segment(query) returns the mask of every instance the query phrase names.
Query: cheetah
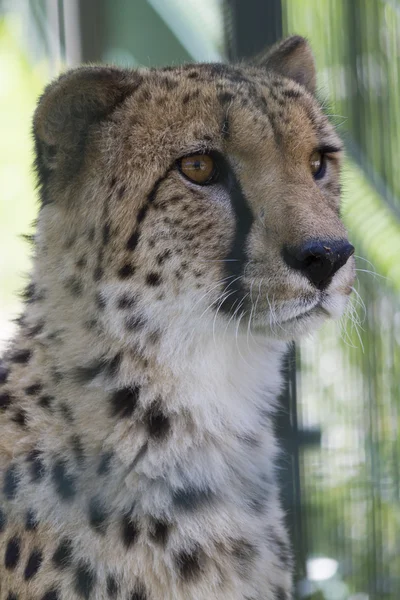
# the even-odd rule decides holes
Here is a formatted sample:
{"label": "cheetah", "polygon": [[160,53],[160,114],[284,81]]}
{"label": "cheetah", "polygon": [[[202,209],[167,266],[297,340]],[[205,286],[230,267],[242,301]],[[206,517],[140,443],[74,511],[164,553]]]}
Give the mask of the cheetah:
{"label": "cheetah", "polygon": [[290,343],[321,325],[328,318],[343,315],[355,275],[353,251],[339,213],[342,143],[317,102],[314,59],[307,41],[297,35],[281,42],[249,64],[192,64],[156,69],[131,70],[105,66],[85,66],[68,71],[48,86],[38,103],[33,122],[40,207],[34,239],[33,268],[18,329],[0,364],[0,600],[289,600],[292,596],[292,556],[279,497],[275,465],[279,450],[274,431],[274,416],[282,384],[281,363]]}

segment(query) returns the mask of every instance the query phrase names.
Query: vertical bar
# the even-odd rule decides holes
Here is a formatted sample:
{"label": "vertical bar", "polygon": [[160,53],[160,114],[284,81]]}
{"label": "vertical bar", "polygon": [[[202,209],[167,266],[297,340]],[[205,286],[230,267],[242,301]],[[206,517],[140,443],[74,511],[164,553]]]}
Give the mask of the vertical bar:
{"label": "vertical bar", "polygon": [[79,0],[63,0],[62,5],[64,27],[65,57],[67,65],[71,67],[79,65],[82,61],[82,52],[81,41],[84,37],[81,32],[80,13]]}
{"label": "vertical bar", "polygon": [[[79,5],[79,15],[81,35],[81,62],[102,62],[105,50],[105,3],[110,0],[75,0]],[[66,3],[70,0],[64,0]]]}
{"label": "vertical bar", "polygon": [[[276,431],[284,452],[279,470],[281,482],[282,498],[284,509],[287,515],[287,522],[295,551],[299,571],[304,571],[304,557],[301,551],[301,514],[300,491],[299,440],[297,420],[296,391],[296,351],[293,343],[283,365],[285,376],[285,389],[281,399],[279,415],[276,422]],[[226,0],[225,9],[227,40],[227,54],[230,60],[238,60],[251,57],[259,53],[283,37],[283,23],[282,0]]]}
{"label": "vertical bar", "polygon": [[244,2],[241,0],[228,0],[227,5],[227,10],[229,11],[231,23],[230,42],[228,45],[228,55],[230,60],[235,60],[252,57],[267,47],[273,44],[282,37],[282,0],[247,0]]}
{"label": "vertical bar", "polygon": [[50,74],[53,78],[59,73],[62,57],[60,29],[59,3],[52,0],[46,0],[45,5],[45,9],[48,23],[47,32],[46,30],[47,35],[48,51],[50,66]]}

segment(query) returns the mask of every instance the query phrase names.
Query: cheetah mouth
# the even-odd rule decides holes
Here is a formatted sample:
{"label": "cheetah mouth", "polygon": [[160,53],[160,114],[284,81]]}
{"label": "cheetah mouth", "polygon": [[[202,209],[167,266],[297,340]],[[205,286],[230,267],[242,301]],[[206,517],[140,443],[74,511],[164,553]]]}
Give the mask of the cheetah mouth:
{"label": "cheetah mouth", "polygon": [[319,302],[312,307],[307,309],[292,317],[282,320],[280,320],[280,324],[284,325],[285,324],[298,323],[307,319],[311,317],[318,316],[323,316],[326,318],[330,318],[331,316],[330,312],[322,306],[321,302]]}

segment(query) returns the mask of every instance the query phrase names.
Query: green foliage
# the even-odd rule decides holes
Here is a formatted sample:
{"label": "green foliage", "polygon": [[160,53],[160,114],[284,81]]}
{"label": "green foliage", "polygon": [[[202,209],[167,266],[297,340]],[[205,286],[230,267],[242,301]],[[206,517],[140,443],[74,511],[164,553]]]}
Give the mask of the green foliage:
{"label": "green foliage", "polygon": [[33,147],[31,135],[31,120],[36,100],[44,84],[46,71],[46,65],[32,65],[21,43],[22,33],[18,20],[8,17],[0,17],[0,129],[2,133],[0,140],[0,187],[2,195],[0,206],[0,343],[9,333],[8,324],[12,316],[16,314],[19,306],[16,300],[16,291],[24,285],[23,275],[29,270],[29,249],[27,243],[21,239],[20,235],[29,232],[37,210],[34,187],[34,178],[32,170],[33,154]]}
{"label": "green foliage", "polygon": [[[393,3],[376,0],[285,0],[284,5],[287,32],[302,34],[309,38],[316,56],[320,78],[319,82],[327,113],[346,141],[351,142],[343,180],[343,216],[358,254],[356,289],[360,295],[353,294],[351,318],[337,327],[333,324],[324,327],[315,339],[305,341],[301,346],[298,403],[300,421],[305,426],[319,426],[322,433],[321,447],[303,450],[301,471],[305,553],[335,558],[339,562],[341,575],[350,590],[340,600],[356,593],[372,600],[394,600],[400,597],[399,523],[400,519],[400,305],[398,293],[400,289],[400,223],[394,211],[400,207],[400,180],[398,174],[400,127],[400,108],[398,102],[400,68],[398,47],[399,15]],[[333,581],[324,583],[324,598],[336,587]],[[386,202],[389,196],[394,210]]]}

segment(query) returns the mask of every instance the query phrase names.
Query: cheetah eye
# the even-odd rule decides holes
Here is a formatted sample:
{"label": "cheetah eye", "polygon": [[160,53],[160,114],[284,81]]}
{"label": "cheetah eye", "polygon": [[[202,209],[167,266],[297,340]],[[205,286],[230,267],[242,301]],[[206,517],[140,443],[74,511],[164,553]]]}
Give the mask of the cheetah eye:
{"label": "cheetah eye", "polygon": [[217,165],[215,160],[210,154],[193,154],[179,159],[178,166],[181,173],[192,182],[201,185],[206,185],[214,182],[218,173]]}
{"label": "cheetah eye", "polygon": [[311,171],[313,176],[315,180],[321,179],[325,175],[326,169],[326,159],[323,153],[319,151],[314,151],[310,158],[310,163]]}

